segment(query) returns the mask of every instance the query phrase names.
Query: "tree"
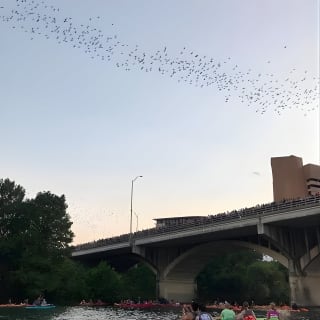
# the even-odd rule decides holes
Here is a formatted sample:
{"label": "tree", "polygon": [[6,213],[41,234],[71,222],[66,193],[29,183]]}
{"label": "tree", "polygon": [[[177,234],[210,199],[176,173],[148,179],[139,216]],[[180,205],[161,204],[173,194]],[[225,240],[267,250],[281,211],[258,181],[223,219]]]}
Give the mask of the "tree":
{"label": "tree", "polygon": [[67,207],[64,195],[60,196],[55,195],[49,192],[41,192],[33,199],[24,200],[25,192],[23,188],[8,179],[0,179],[0,284],[7,295],[23,298],[27,296],[34,296],[45,291],[49,293],[55,291],[59,283],[59,278],[55,272],[69,254],[69,245],[72,241],[73,235],[71,228],[72,223],[69,216],[66,211]]}
{"label": "tree", "polygon": [[248,283],[248,288],[249,290],[255,298],[256,302],[261,303],[272,300],[279,302],[284,302],[288,303],[288,294],[289,290],[287,274],[288,274],[286,269],[278,263],[273,261],[269,262],[265,261],[259,261],[254,263],[249,266],[247,271]]}
{"label": "tree", "polygon": [[129,269],[123,276],[122,279],[125,290],[123,297],[136,300],[140,297],[141,300],[147,300],[155,298],[156,288],[156,277],[152,270],[145,265],[140,263]]}
{"label": "tree", "polygon": [[63,305],[72,303],[70,304],[78,303],[84,298],[88,299],[90,295],[89,289],[87,285],[87,277],[88,271],[83,265],[68,258],[65,258],[63,262],[53,268],[52,272],[57,277],[55,289],[51,291],[51,296],[54,301]]}
{"label": "tree", "polygon": [[0,299],[3,299],[5,294],[10,294],[11,286],[10,284],[11,280],[9,276],[8,271],[13,269],[17,264],[19,253],[17,249],[17,245],[19,241],[20,230],[22,222],[21,215],[22,204],[24,199],[25,193],[24,188],[7,179],[1,179],[0,182],[0,286],[2,289],[0,295]]}
{"label": "tree", "polygon": [[107,302],[114,302],[119,300],[122,287],[121,286],[120,276],[105,262],[102,262],[96,267],[88,270],[87,279],[87,284],[88,288],[89,296],[85,297],[91,299],[96,300],[100,299]]}
{"label": "tree", "polygon": [[288,283],[288,274],[286,269],[278,263],[273,261],[271,262],[263,261],[262,256],[254,251],[243,250],[233,253],[216,256],[212,260],[197,277],[198,293],[200,299],[206,301],[213,301],[217,299],[224,300],[236,301],[240,302],[254,299],[256,303],[264,304],[274,300],[280,302],[288,302],[288,294],[289,290]]}
{"label": "tree", "polygon": [[12,240],[12,237],[15,237],[20,225],[20,213],[21,205],[23,201],[25,194],[25,190],[21,186],[16,184],[8,179],[2,180],[1,178],[0,183],[0,240],[2,245],[9,245],[8,240]]}
{"label": "tree", "polygon": [[66,211],[67,207],[64,194],[60,197],[49,192],[43,192],[37,194],[36,198],[26,201],[25,214],[28,216],[29,222],[28,230],[29,242],[42,253],[49,253],[54,255],[64,253],[66,249],[68,249],[74,235],[71,229],[72,223],[69,216]]}
{"label": "tree", "polygon": [[198,291],[199,296],[202,300],[213,301],[218,299],[236,301],[241,301],[247,286],[246,284],[247,280],[246,275],[247,266],[258,260],[262,259],[261,255],[254,251],[240,250],[236,252],[222,255],[216,255],[197,277]]}
{"label": "tree", "polygon": [[48,294],[55,292],[60,282],[56,270],[59,265],[63,264],[64,260],[68,255],[68,245],[72,242],[73,234],[70,228],[72,224],[69,216],[66,211],[67,207],[64,196],[58,196],[47,192],[37,193],[36,198],[27,200],[24,204],[22,212],[25,223],[24,227],[21,231],[20,242],[20,246],[24,249],[21,253],[19,267],[13,272],[16,283],[19,283],[25,290],[27,296],[34,296],[44,292]]}

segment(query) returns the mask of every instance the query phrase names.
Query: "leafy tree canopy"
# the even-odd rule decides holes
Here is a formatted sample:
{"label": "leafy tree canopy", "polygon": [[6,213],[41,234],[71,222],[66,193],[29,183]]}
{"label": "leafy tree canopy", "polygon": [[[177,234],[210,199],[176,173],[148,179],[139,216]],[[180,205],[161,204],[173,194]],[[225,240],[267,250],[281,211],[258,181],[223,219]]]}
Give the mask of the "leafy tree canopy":
{"label": "leafy tree canopy", "polygon": [[60,196],[55,195],[49,192],[39,192],[34,199],[24,199],[25,195],[25,191],[23,187],[8,179],[0,179],[0,186],[0,286],[6,288],[7,294],[23,297],[31,291],[39,293],[44,290],[54,290],[56,286],[54,274],[52,273],[53,269],[67,257],[69,245],[72,241],[74,235],[71,229],[72,223],[67,212],[67,206],[64,195]]}

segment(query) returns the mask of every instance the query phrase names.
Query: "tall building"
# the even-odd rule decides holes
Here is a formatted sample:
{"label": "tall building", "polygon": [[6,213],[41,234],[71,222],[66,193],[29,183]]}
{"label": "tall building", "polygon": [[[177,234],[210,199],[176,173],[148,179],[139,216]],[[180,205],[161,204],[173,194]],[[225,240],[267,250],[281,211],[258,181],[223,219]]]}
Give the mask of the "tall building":
{"label": "tall building", "polygon": [[312,164],[303,165],[303,161],[302,158],[291,155],[292,156],[276,157],[271,158],[271,163],[273,179],[273,189],[274,201],[281,201],[285,199],[290,199],[303,198],[311,195],[320,194],[320,166]]}

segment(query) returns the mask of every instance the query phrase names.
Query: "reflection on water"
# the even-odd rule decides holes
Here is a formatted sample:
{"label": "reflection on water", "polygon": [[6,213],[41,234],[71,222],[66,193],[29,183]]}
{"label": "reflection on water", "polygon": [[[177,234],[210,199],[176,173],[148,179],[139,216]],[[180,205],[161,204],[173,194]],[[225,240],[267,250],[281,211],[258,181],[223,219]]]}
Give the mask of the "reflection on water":
{"label": "reflection on water", "polygon": [[0,320],[108,320],[158,320],[176,320],[181,310],[125,310],[117,308],[106,307],[106,308],[98,307],[100,308],[86,307],[65,307],[67,308],[58,307],[54,309],[40,310],[29,310],[22,308],[0,308]]}
{"label": "reflection on water", "polygon": [[[105,307],[107,308],[79,307],[58,307],[54,309],[42,310],[29,310],[22,308],[0,308],[0,320],[176,320],[180,315],[180,308],[175,308],[171,310],[167,309],[139,310],[124,310],[119,308]],[[294,313],[291,315],[290,320],[320,320],[320,309],[312,309],[310,312]],[[265,316],[265,314],[259,314],[257,311],[257,315],[261,316]]]}
{"label": "reflection on water", "polygon": [[86,319],[91,320],[101,320],[105,319],[116,320],[150,320],[148,319],[157,320],[173,320],[177,319],[177,312],[170,311],[156,310],[126,310],[118,308],[90,308],[74,307],[72,308],[68,308],[63,312],[58,315],[47,319],[62,320],[82,320]]}

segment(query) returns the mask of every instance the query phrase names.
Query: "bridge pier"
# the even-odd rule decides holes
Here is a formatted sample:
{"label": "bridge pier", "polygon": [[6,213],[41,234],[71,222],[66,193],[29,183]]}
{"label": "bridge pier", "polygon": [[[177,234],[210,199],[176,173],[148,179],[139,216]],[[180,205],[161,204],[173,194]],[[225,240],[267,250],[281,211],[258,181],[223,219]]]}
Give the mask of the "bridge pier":
{"label": "bridge pier", "polygon": [[177,280],[171,279],[165,279],[159,280],[158,284],[159,296],[168,300],[172,300],[180,302],[190,302],[196,297],[197,287],[196,282],[192,279]]}
{"label": "bridge pier", "polygon": [[304,306],[320,306],[320,297],[317,293],[320,287],[320,275],[307,275],[309,276],[301,275],[289,275],[289,281],[291,296],[291,303],[295,302],[297,305]]}

